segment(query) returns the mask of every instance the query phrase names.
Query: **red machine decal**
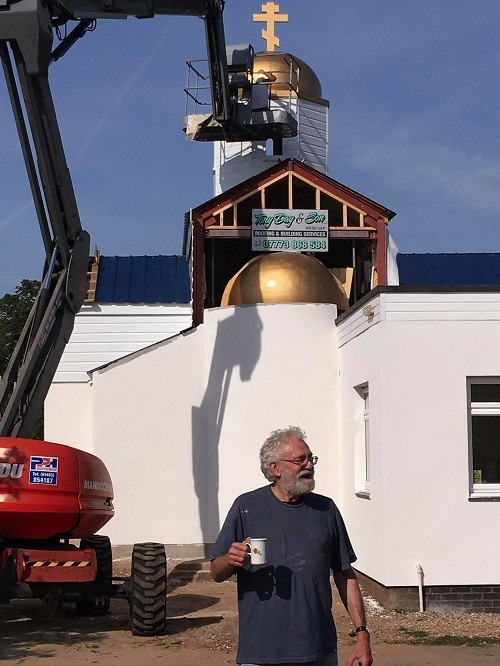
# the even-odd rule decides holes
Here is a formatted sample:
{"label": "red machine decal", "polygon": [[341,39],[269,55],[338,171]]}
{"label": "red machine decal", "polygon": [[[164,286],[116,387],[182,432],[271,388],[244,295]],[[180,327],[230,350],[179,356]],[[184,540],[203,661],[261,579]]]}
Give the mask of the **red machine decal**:
{"label": "red machine decal", "polygon": [[58,479],[58,458],[49,456],[30,456],[30,466],[29,483],[32,484],[57,485]]}

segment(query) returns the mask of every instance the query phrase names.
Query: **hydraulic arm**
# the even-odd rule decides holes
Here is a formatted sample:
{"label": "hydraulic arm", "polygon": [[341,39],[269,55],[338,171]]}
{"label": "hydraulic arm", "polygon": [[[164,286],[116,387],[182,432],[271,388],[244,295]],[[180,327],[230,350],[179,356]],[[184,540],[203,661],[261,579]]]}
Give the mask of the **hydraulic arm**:
{"label": "hydraulic arm", "polygon": [[[0,435],[26,437],[30,436],[73,327],[75,315],[83,303],[87,289],[89,234],[82,229],[70,174],[67,166],[48,80],[49,65],[59,58],[81,37],[97,19],[114,19],[127,17],[148,18],[161,14],[202,16],[205,20],[214,120],[224,123],[230,116],[226,55],[222,16],[224,0],[66,0],[62,2],[50,0],[0,0],[0,54],[46,254],[42,285],[20,339],[0,384]],[[76,26],[53,51],[53,31],[70,21],[77,21]]]}

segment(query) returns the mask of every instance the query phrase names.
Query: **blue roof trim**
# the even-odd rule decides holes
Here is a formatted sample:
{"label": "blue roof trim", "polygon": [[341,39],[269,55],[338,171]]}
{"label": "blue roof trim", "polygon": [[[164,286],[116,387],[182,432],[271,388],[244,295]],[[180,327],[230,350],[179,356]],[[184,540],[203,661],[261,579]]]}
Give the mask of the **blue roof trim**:
{"label": "blue roof trim", "polygon": [[500,285],[500,253],[445,253],[441,254],[397,254],[397,261],[399,272],[399,285],[416,286],[435,285],[446,286],[451,285],[464,286]]}
{"label": "blue roof trim", "polygon": [[109,257],[100,256],[98,278],[95,301],[99,303],[189,303],[191,299],[188,264],[186,258],[182,256],[165,256]]}

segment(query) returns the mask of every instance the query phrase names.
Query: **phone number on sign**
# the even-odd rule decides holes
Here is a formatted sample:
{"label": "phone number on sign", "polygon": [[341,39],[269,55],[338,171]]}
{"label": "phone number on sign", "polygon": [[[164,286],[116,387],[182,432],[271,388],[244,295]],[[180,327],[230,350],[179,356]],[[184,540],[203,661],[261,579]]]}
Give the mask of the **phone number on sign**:
{"label": "phone number on sign", "polygon": [[292,249],[315,250],[326,249],[326,241],[316,241],[312,240],[308,241],[304,240],[289,241],[281,240],[263,240],[262,245],[263,249]]}
{"label": "phone number on sign", "polygon": [[39,484],[54,485],[56,484],[56,480],[54,476],[46,477],[42,477],[34,476],[30,478],[30,483],[35,484]]}

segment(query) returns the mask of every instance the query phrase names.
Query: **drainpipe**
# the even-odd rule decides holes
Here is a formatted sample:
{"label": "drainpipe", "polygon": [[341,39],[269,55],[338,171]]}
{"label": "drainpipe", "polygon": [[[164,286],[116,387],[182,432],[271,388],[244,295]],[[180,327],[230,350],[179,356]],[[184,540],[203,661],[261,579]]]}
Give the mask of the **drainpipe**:
{"label": "drainpipe", "polygon": [[418,578],[419,603],[419,611],[424,613],[424,604],[423,585],[424,573],[423,569],[419,563],[417,563],[416,566]]}

